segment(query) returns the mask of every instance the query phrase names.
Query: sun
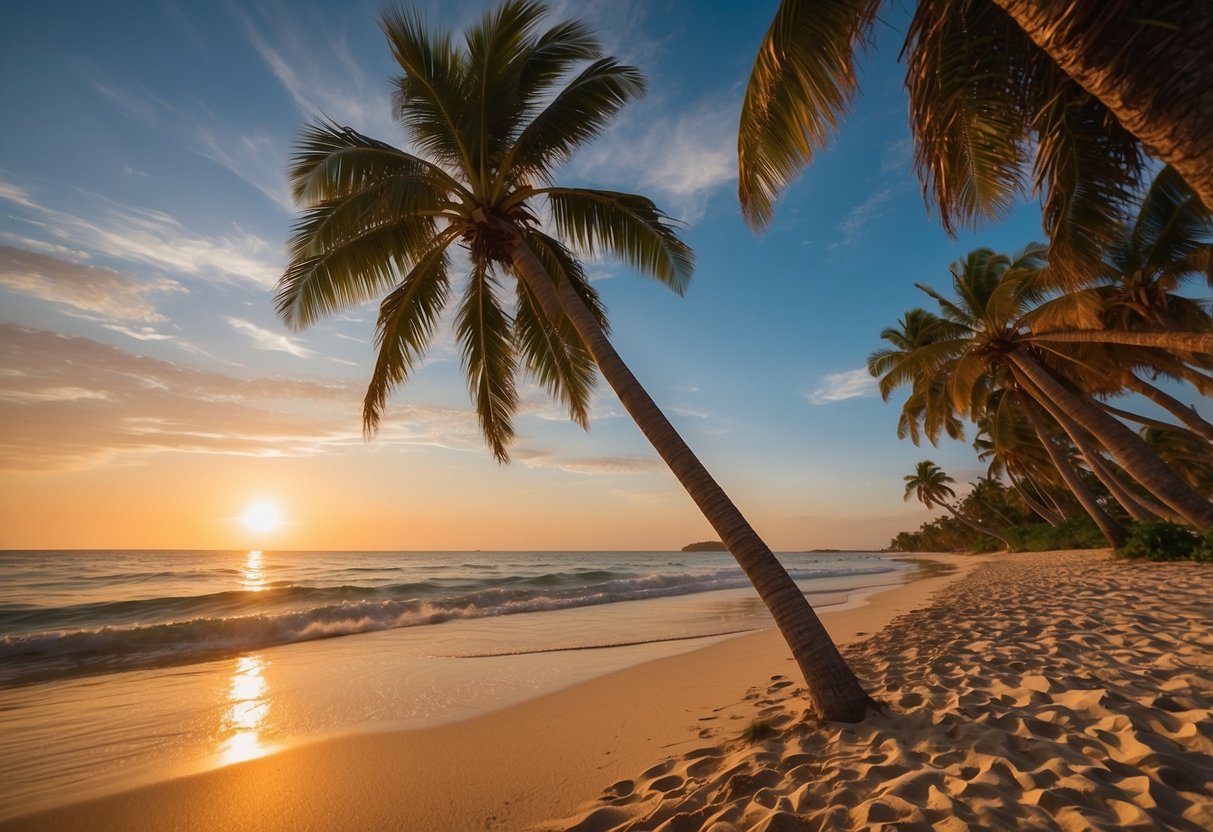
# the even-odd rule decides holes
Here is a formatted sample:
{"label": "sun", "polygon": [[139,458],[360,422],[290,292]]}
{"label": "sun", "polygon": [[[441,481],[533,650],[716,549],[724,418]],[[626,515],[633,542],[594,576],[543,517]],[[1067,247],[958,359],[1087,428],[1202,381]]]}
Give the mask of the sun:
{"label": "sun", "polygon": [[258,532],[267,532],[275,530],[279,525],[280,519],[277,507],[272,503],[265,501],[261,501],[251,504],[241,519],[250,530]]}

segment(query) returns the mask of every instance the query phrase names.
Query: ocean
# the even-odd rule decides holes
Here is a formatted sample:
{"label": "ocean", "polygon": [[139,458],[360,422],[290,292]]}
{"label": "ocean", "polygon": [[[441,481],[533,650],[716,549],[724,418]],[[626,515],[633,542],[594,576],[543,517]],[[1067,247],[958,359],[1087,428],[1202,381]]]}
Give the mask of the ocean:
{"label": "ocean", "polygon": [[[737,565],[727,553],[579,552],[0,551],[0,818],[153,780],[256,757],[288,744],[347,732],[420,727],[468,717],[631,664],[679,652],[773,623]],[[780,553],[779,558],[816,607],[853,603],[878,588],[900,583],[914,566],[884,554],[845,553]]]}

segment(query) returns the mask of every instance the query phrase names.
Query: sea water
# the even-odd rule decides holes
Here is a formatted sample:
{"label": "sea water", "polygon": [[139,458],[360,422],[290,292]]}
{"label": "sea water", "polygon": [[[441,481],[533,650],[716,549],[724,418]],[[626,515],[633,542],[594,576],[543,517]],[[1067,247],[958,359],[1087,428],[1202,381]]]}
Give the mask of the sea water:
{"label": "sea water", "polygon": [[[465,718],[628,665],[684,651],[736,633],[771,626],[771,618],[728,553],[612,552],[498,552],[0,551],[0,818],[144,782],[263,755],[288,743],[351,731],[419,727]],[[779,558],[816,607],[850,603],[875,588],[899,583],[911,565],[881,555],[865,553],[784,553]]]}

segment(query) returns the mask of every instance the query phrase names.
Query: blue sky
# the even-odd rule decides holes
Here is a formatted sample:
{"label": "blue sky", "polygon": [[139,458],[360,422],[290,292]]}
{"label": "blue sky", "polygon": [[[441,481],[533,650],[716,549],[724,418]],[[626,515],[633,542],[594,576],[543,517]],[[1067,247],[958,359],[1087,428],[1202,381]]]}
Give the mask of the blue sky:
{"label": "blue sky", "polygon": [[[373,309],[361,308],[297,334],[275,318],[271,301],[293,215],[285,184],[286,161],[295,131],[320,113],[381,139],[399,141],[387,104],[392,61],[376,23],[380,3],[18,3],[0,28],[0,105],[8,123],[0,135],[0,407],[3,418],[0,546],[114,546],[356,548],[664,548],[712,535],[603,384],[589,435],[566,423],[536,389],[527,390],[513,465],[498,467],[480,441],[450,337],[441,337],[426,367],[396,396],[381,436],[368,443],[360,437],[359,408],[372,357]],[[894,437],[898,402],[882,403],[862,368],[882,329],[925,300],[914,281],[945,287],[948,263],[979,245],[1010,251],[1042,236],[1035,206],[953,241],[929,217],[912,170],[899,52],[905,10],[891,9],[861,76],[863,93],[838,137],[780,202],[773,227],[758,237],[742,224],[736,198],[735,125],[746,76],[776,3],[593,2],[554,4],[551,20],[574,16],[590,21],[610,52],[642,69],[650,92],[564,170],[561,181],[643,192],[681,220],[700,264],[685,299],[608,261],[590,267],[609,308],[617,349],[773,548],[878,547],[929,516],[902,498],[901,477],[928,456],[963,482],[982,472],[967,444],[919,449]],[[276,500],[286,523],[273,539],[254,540],[232,520],[254,499]],[[428,20],[457,29],[489,4],[429,3]]]}

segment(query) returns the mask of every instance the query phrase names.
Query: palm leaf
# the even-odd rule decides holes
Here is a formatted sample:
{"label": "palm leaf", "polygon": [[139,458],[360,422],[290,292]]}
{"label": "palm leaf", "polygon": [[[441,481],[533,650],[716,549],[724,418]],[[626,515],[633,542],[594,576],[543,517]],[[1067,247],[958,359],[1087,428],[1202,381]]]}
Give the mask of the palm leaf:
{"label": "palm leaf", "polygon": [[514,379],[516,362],[512,322],[503,310],[495,294],[495,280],[485,265],[473,263],[472,273],[457,313],[455,325],[457,338],[462,346],[462,362],[483,434],[498,463],[509,462],[508,447],[515,435],[512,420],[519,401]]}
{"label": "palm leaf", "polygon": [[559,234],[590,254],[611,253],[641,272],[657,279],[681,295],[686,291],[694,266],[694,257],[689,247],[679,238],[668,217],[646,197],[619,192],[587,189],[548,188],[536,192],[546,194],[551,207],[553,222]]}
{"label": "palm leaf", "polygon": [[513,138],[512,126],[518,122],[523,104],[518,95],[520,77],[530,55],[533,32],[547,9],[532,0],[507,0],[496,8],[486,11],[480,23],[469,28],[465,34],[467,61],[470,71],[468,122],[463,126],[467,135],[476,138],[472,160],[478,178],[487,190],[490,173]]}
{"label": "palm leaf", "polygon": [[292,186],[292,196],[296,203],[307,206],[345,196],[371,186],[384,179],[398,177],[432,180],[434,189],[459,193],[467,193],[458,182],[441,169],[429,162],[386,143],[365,136],[350,128],[327,121],[303,126],[294,144],[288,176]]}
{"label": "palm leaf", "polygon": [[532,44],[526,62],[519,75],[516,94],[520,104],[519,117],[523,119],[533,118],[535,113],[540,110],[549,93],[579,61],[594,61],[602,56],[601,45],[586,25],[580,21],[564,21],[543,32]]}
{"label": "palm leaf", "polygon": [[419,11],[391,6],[380,13],[380,27],[386,36],[395,59],[405,73],[395,83],[393,98],[394,112],[409,136],[425,154],[452,170],[462,170],[471,182],[478,171],[472,159],[473,143],[468,140],[466,129],[471,117],[469,110],[473,99],[467,87],[465,63],[448,32],[429,33]]}
{"label": "palm leaf", "polygon": [[935,208],[946,231],[954,236],[962,226],[975,224],[982,218],[1005,218],[1025,189],[1024,172],[1028,156],[1028,126],[1019,89],[1026,54],[1037,48],[994,3],[951,2],[947,0],[919,0],[902,52],[906,56],[911,126],[915,141],[915,164],[926,201]]}
{"label": "palm leaf", "polygon": [[364,433],[369,435],[378,429],[388,396],[392,389],[404,383],[415,364],[424,353],[449,294],[449,259],[447,250],[451,237],[443,239],[421,258],[396,289],[387,295],[381,303],[376,329],[377,358],[364,400],[363,413]]}
{"label": "palm leaf", "polygon": [[866,41],[881,0],[783,0],[761,45],[748,83],[740,119],[738,143],[739,193],[744,219],[756,230],[769,224],[777,197],[832,137],[858,89],[854,60],[855,46]]}
{"label": "palm leaf", "polygon": [[1034,170],[1034,189],[1043,195],[1043,226],[1050,240],[1049,268],[1056,284],[1070,289],[1095,276],[1104,251],[1116,238],[1138,188],[1146,158],[1139,142],[1121,126],[1105,107],[1042,56],[1038,82],[1032,93],[1040,99],[1033,103],[1037,149]]}
{"label": "palm leaf", "polygon": [[432,217],[403,215],[376,209],[369,218],[352,209],[347,199],[323,203],[303,213],[290,240],[291,258],[274,294],[274,306],[287,325],[300,329],[318,319],[367,300],[396,285],[400,275],[408,273],[420,257],[432,246],[435,232]]}
{"label": "palm leaf", "polygon": [[546,171],[564,162],[579,147],[596,138],[624,105],[643,96],[645,89],[644,78],[636,68],[621,64],[612,58],[603,58],[592,63],[566,85],[561,91],[521,132],[502,167],[502,175],[508,174],[516,178],[534,175],[546,180]]}

